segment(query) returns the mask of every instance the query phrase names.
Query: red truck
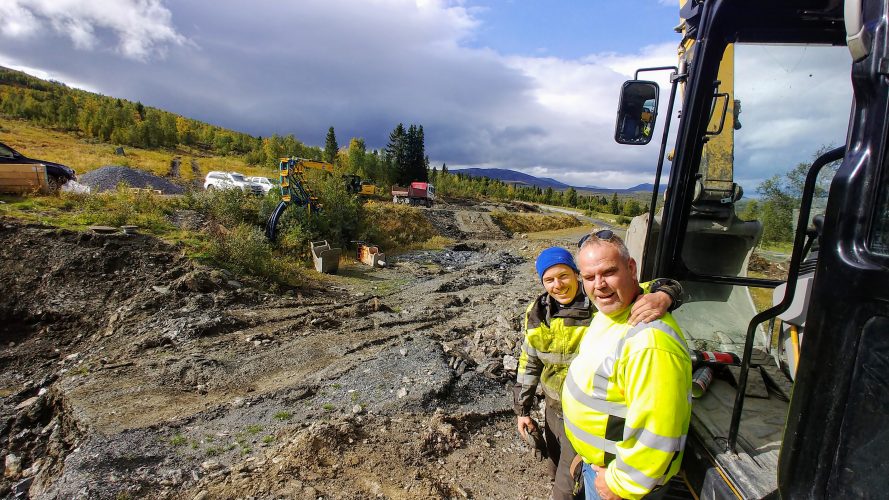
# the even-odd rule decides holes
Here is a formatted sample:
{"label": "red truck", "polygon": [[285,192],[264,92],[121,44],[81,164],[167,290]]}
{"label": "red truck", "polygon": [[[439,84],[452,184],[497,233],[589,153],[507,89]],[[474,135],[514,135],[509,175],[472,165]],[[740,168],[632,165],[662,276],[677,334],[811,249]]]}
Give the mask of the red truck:
{"label": "red truck", "polygon": [[424,205],[427,207],[432,207],[435,196],[435,188],[431,183],[423,182],[413,182],[407,187],[393,186],[391,190],[393,203],[399,203],[415,205]]}

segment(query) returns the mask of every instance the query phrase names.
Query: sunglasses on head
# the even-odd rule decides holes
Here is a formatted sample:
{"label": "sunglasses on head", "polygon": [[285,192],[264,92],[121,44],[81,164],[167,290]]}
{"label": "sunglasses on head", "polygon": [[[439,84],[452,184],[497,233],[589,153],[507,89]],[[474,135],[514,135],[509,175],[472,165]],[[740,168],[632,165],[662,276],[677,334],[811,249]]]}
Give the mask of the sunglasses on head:
{"label": "sunglasses on head", "polygon": [[595,232],[584,235],[578,242],[577,247],[581,248],[585,242],[589,239],[590,236],[594,236],[598,239],[607,241],[612,239],[615,235],[613,231],[609,229],[604,229]]}

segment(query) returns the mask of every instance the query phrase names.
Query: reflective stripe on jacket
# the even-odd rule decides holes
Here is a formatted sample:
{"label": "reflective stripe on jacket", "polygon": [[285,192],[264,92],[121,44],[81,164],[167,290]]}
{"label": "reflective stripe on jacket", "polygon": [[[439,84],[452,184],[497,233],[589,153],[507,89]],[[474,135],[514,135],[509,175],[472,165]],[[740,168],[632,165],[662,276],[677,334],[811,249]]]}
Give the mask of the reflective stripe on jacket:
{"label": "reflective stripe on jacket", "polygon": [[[529,416],[538,383],[546,396],[556,402],[560,402],[563,383],[569,366],[577,354],[581,341],[595,309],[579,285],[577,295],[572,303],[567,305],[560,304],[547,293],[542,294],[526,308],[524,323],[525,336],[518,364],[516,384],[514,388],[514,402],[516,415]],[[671,310],[676,308],[681,302],[682,288],[678,282],[668,279],[658,279],[639,285],[645,293],[662,291],[668,294],[673,302]]]}
{"label": "reflective stripe on jacket", "polygon": [[629,310],[613,318],[603,314],[596,315],[586,333],[578,355],[570,367],[565,381],[562,396],[566,434],[576,451],[588,463],[607,467],[606,482],[612,490],[623,498],[637,499],[663,484],[679,470],[691,413],[691,362],[682,332],[670,314],[656,321],[631,327],[626,321],[629,315]]}

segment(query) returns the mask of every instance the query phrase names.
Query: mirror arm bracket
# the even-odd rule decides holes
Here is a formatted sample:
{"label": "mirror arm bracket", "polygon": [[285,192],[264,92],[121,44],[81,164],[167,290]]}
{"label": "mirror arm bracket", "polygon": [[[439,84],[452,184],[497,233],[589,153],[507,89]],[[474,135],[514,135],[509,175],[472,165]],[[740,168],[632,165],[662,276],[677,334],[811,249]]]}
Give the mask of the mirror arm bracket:
{"label": "mirror arm bracket", "polygon": [[678,73],[678,68],[675,66],[662,66],[658,67],[654,67],[642,68],[636,70],[634,76],[634,80],[639,80],[639,74],[643,72],[661,71],[668,70],[672,70],[674,74]]}

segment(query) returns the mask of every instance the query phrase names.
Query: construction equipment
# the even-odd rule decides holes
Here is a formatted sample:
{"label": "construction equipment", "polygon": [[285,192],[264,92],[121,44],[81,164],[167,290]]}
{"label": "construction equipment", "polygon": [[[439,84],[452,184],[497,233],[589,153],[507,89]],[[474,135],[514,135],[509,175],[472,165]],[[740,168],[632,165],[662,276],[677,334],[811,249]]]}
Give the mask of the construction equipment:
{"label": "construction equipment", "polygon": [[285,209],[292,204],[306,208],[311,212],[321,211],[321,204],[308,188],[305,176],[305,170],[312,169],[332,173],[334,168],[332,164],[321,161],[290,157],[279,159],[279,167],[281,200],[272,213],[267,222],[265,233],[267,238],[271,241],[275,241],[277,236],[277,225]]}
{"label": "construction equipment", "polygon": [[344,185],[347,192],[362,197],[371,197],[377,194],[377,188],[373,181],[367,179],[363,179],[359,176],[354,174],[343,174]]}
{"label": "construction equipment", "polygon": [[342,248],[332,248],[325,239],[321,241],[310,242],[310,248],[315,270],[320,273],[337,274]]}
{"label": "construction equipment", "polygon": [[356,259],[361,262],[372,267],[386,267],[385,254],[380,251],[379,247],[370,243],[362,241],[353,241],[356,245]]}
{"label": "construction equipment", "polygon": [[414,205],[422,205],[431,208],[435,199],[435,188],[431,183],[425,182],[415,182],[410,183],[408,187],[393,186],[391,189],[391,194],[393,198],[393,203],[398,203]]}
{"label": "construction equipment", "polygon": [[[889,409],[889,381],[886,377],[889,346],[889,145],[889,64],[889,7],[884,0],[740,0],[680,0],[682,37],[679,66],[639,69],[634,80],[624,85],[615,133],[618,143],[640,145],[649,142],[641,125],[627,120],[645,112],[652,127],[658,115],[658,86],[638,78],[640,72],[671,70],[671,87],[649,213],[633,220],[626,241],[639,266],[641,280],[662,276],[681,280],[690,298],[674,313],[693,349],[726,351],[741,354],[734,386],[717,373],[708,391],[695,401],[683,465],[685,478],[701,498],[880,498],[889,485],[884,463],[889,463],[889,437],[884,428]],[[747,277],[748,261],[763,232],[761,222],[740,220],[734,209],[743,192],[734,181],[736,158],[734,134],[739,128],[740,103],[734,98],[735,44],[784,44],[803,53],[815,45],[848,45],[852,87],[851,119],[843,147],[828,151],[814,160],[805,178],[787,279],[779,280]],[[680,86],[685,88],[663,212],[655,210],[675,95]],[[808,227],[818,173],[825,165],[842,161],[832,181],[823,219]],[[784,366],[795,372],[794,387],[774,362],[775,347],[760,325],[779,316],[783,322]],[[758,313],[750,299],[750,288],[774,288],[776,305]],[[795,125],[748,122],[743,130],[754,130],[759,138],[779,136]],[[791,64],[777,74],[760,75],[750,68],[751,76],[769,84],[800,76]],[[772,102],[744,95],[744,108],[768,116]],[[817,258],[803,259],[814,244],[806,241],[807,235],[820,246]]]}

